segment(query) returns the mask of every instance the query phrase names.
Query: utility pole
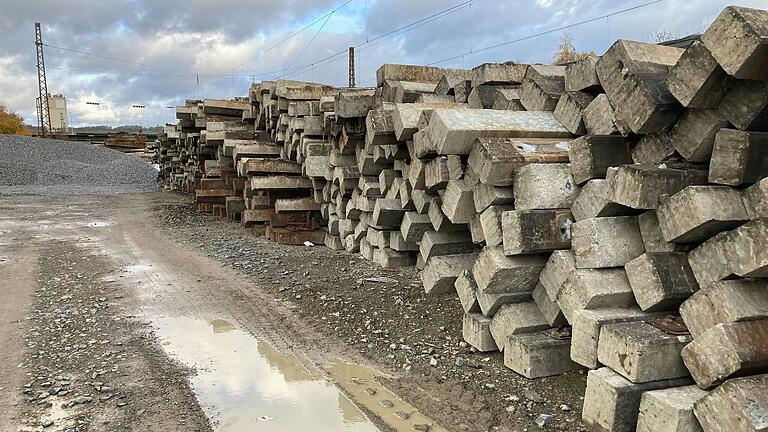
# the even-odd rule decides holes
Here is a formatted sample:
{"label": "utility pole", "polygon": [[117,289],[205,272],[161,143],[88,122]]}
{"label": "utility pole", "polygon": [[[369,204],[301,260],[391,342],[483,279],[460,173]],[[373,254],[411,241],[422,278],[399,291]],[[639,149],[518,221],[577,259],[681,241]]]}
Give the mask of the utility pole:
{"label": "utility pole", "polygon": [[37,57],[38,86],[39,94],[39,103],[37,104],[38,112],[38,120],[39,134],[42,136],[48,136],[51,132],[51,126],[50,111],[48,97],[47,82],[45,68],[42,37],[40,22],[35,22],[35,41]]}
{"label": "utility pole", "polygon": [[354,47],[349,47],[349,82],[348,84],[350,88],[354,88],[356,84],[355,83],[355,54]]}

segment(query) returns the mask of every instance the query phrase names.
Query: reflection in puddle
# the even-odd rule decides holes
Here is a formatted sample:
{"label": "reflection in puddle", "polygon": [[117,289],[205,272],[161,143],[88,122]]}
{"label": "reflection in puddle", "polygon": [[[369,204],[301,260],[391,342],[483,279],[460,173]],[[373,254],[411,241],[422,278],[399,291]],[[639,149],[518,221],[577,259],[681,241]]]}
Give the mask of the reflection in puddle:
{"label": "reflection in puddle", "polygon": [[225,320],[216,319],[209,322],[209,323],[212,328],[214,333],[226,333],[231,331],[236,330],[236,327],[232,324]]}
{"label": "reflection in puddle", "polygon": [[250,431],[374,431],[378,430],[362,412],[331,383],[323,379],[319,372],[297,357],[283,354],[267,344],[255,339],[224,320],[204,321],[185,317],[169,318],[153,319],[153,324],[165,350],[184,364],[197,369],[197,374],[190,379],[200,404],[214,424],[216,430],[229,432]]}

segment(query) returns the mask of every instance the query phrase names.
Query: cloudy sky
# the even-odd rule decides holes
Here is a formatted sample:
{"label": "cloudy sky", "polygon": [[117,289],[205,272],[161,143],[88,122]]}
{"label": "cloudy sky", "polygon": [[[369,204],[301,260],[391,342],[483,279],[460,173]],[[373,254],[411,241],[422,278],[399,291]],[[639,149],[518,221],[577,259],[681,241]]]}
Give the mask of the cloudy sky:
{"label": "cloudy sky", "polygon": [[[23,115],[29,124],[36,124],[34,102],[37,92],[34,34],[34,21],[42,22],[49,92],[66,94],[72,125],[162,124],[175,121],[173,107],[188,98],[226,98],[246,94],[250,82],[284,77],[343,85],[347,82],[346,48],[356,45],[358,86],[375,85],[375,69],[383,63],[435,64],[446,67],[472,67],[480,63],[512,60],[520,62],[548,62],[564,32],[570,34],[578,50],[602,53],[618,38],[648,41],[651,33],[662,31],[681,36],[703,30],[730,1],[712,0],[665,0],[627,11],[652,0],[151,0],[0,0],[0,102]],[[768,0],[740,0],[739,5],[768,8]],[[144,104],[145,109],[131,107]]]}

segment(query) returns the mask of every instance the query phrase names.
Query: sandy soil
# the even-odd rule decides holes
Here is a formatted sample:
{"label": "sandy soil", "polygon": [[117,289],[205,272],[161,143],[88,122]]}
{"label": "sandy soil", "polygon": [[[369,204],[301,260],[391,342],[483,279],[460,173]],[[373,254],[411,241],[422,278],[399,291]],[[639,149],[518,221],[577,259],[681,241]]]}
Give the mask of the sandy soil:
{"label": "sandy soil", "polygon": [[[211,430],[186,381],[191,372],[169,360],[144,323],[124,312],[132,307],[132,295],[114,278],[119,269],[89,233],[98,225],[88,209],[93,203],[89,198],[75,205],[52,202],[40,197],[5,200],[0,208],[0,254],[12,256],[7,262],[0,263],[1,297],[12,301],[3,303],[2,341],[13,349],[3,350],[0,359],[0,387],[4,387],[0,420],[0,431],[56,430],[61,431],[110,431],[119,430],[148,431],[165,430],[170,431]],[[22,249],[14,249],[14,245],[25,245]]]}
{"label": "sandy soil", "polygon": [[5,242],[0,248],[0,287],[2,287],[2,301],[0,301],[0,358],[0,405],[0,429],[5,430],[7,426],[20,422],[17,396],[12,389],[19,389],[25,384],[24,377],[19,371],[18,365],[23,364],[24,346],[24,337],[29,330],[29,323],[24,320],[32,301],[31,296],[37,287],[33,275],[34,264],[36,260],[35,252],[31,248],[21,247],[13,247]]}
{"label": "sandy soil", "polygon": [[[188,384],[191,372],[168,358],[147,323],[152,316],[186,316],[227,319],[283,352],[303,356],[332,378],[335,359],[368,366],[388,374],[382,381],[388,389],[449,430],[537,430],[534,421],[539,414],[555,414],[550,430],[586,430],[578,420],[586,375],[578,373],[530,382],[503,368],[501,355],[475,353],[461,341],[461,308],[455,296],[426,298],[414,270],[384,271],[359,257],[321,247],[288,247],[255,238],[236,223],[195,213],[187,197],[162,192],[103,197],[4,197],[0,203],[0,296],[10,300],[0,305],[3,321],[0,332],[1,344],[16,348],[0,352],[0,430],[41,430],[47,419],[55,423],[44,430],[211,430]],[[394,279],[388,283],[372,283],[364,280],[378,275]],[[362,406],[382,430],[390,428]],[[465,362],[456,367],[458,356]]]}

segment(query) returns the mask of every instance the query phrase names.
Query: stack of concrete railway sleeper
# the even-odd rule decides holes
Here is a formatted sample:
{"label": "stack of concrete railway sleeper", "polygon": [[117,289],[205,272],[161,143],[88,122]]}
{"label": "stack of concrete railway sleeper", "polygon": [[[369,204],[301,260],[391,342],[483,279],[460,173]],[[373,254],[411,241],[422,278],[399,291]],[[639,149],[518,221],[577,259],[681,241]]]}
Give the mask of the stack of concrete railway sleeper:
{"label": "stack of concrete railway sleeper", "polygon": [[[511,149],[495,153],[495,147],[478,139],[468,162],[483,160],[487,167],[511,167],[512,206],[496,211],[496,227],[500,227],[501,245],[486,245],[471,269],[458,276],[455,285],[465,308],[464,337],[479,350],[503,349],[505,365],[530,379],[588,367],[589,371],[583,414],[584,421],[599,431],[749,431],[764,430],[768,406],[768,251],[768,50],[768,12],[729,6],[698,40],[685,49],[619,40],[603,56],[566,65],[557,85],[539,86],[561,91],[553,115],[578,138],[568,142],[568,163],[550,160],[522,165]],[[503,293],[503,305],[488,302],[489,286]],[[526,86],[523,82],[521,100],[525,108]]]}
{"label": "stack of concrete railway sleeper", "polygon": [[[248,180],[243,188],[243,221],[286,243],[307,241],[358,254],[384,267],[417,266],[428,295],[457,295],[462,306],[464,339],[478,351],[503,351],[504,365],[530,379],[589,369],[582,418],[596,431],[756,431],[768,428],[768,169],[768,11],[728,6],[704,34],[685,47],[618,40],[600,57],[590,57],[564,65],[482,64],[470,70],[387,64],[378,68],[376,88],[352,89],[282,80],[255,84],[250,90],[249,124],[253,141],[233,143],[229,154],[225,135],[219,152],[195,155],[206,181],[227,168]],[[182,175],[181,138],[168,134],[159,141],[166,172]],[[226,135],[227,121],[210,119],[200,134],[200,148],[210,145],[213,124]],[[184,110],[182,123],[193,121]]]}
{"label": "stack of concrete railway sleeper", "polygon": [[269,151],[271,159],[260,157],[249,157],[243,165],[244,175],[249,176],[246,188],[246,201],[250,200],[248,216],[244,223],[251,224],[254,234],[262,234],[272,241],[284,244],[324,243],[327,221],[321,216],[320,205],[315,199],[315,183],[309,174],[304,154],[300,149],[310,145],[324,142],[319,105],[320,98],[335,91],[332,87],[319,84],[285,80],[267,81],[251,86],[250,98],[254,114],[254,123],[260,138],[258,151]]}

